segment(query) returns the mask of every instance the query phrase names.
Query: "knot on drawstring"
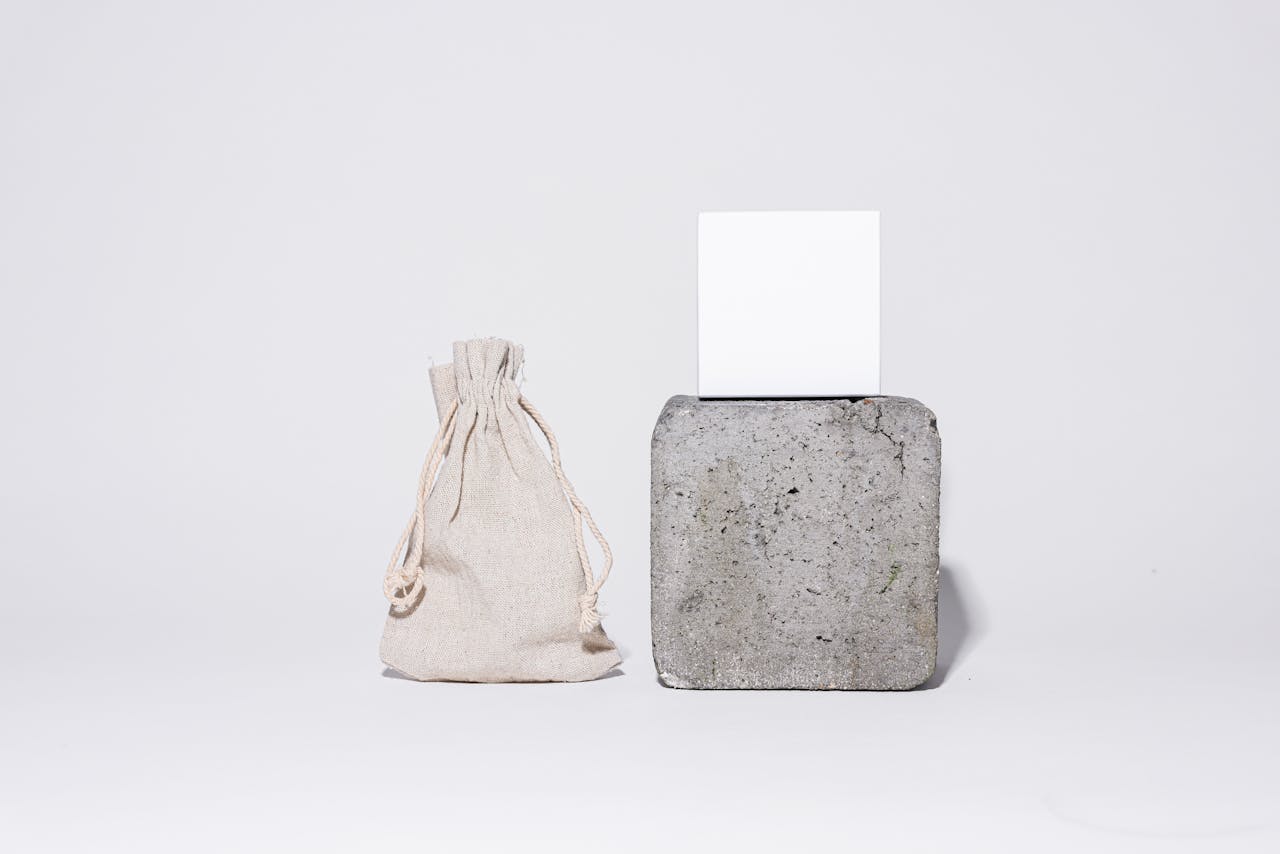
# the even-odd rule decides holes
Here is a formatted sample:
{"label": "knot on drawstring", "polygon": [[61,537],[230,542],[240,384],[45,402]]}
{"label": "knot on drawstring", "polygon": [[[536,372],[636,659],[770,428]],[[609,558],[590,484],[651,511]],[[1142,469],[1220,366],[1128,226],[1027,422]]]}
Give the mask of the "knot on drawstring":
{"label": "knot on drawstring", "polygon": [[406,607],[414,601],[423,587],[423,570],[419,567],[414,569],[404,565],[399,572],[387,576],[384,580],[384,594],[393,607],[402,608]]}
{"label": "knot on drawstring", "polygon": [[585,633],[590,631],[600,624],[601,620],[596,608],[598,597],[596,593],[588,592],[579,597],[580,616],[579,633]]}

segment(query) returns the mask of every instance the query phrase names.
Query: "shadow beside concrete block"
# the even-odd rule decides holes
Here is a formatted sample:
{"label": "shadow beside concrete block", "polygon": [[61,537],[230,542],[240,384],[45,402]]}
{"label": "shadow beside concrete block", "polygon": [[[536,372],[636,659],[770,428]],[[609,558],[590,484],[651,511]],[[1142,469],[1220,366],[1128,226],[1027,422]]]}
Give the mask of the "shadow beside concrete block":
{"label": "shadow beside concrete block", "polygon": [[967,574],[949,561],[940,567],[938,599],[938,656],[934,673],[918,690],[928,690],[942,686],[958,670],[986,632],[986,624]]}

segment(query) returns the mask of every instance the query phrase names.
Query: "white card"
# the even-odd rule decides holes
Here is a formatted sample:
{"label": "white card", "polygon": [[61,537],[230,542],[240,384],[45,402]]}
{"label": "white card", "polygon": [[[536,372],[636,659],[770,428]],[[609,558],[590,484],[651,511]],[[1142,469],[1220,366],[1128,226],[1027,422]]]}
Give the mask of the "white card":
{"label": "white card", "polygon": [[869,211],[807,211],[803,212],[713,212],[699,215],[698,260],[698,392],[701,397],[853,397],[879,394],[880,357],[879,212]]}

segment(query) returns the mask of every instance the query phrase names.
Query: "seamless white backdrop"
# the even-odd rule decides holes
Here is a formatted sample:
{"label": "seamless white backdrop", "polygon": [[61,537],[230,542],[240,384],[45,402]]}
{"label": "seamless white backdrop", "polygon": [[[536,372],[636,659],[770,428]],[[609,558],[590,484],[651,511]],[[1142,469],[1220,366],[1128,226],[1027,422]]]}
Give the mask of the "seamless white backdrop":
{"label": "seamless white backdrop", "polygon": [[[876,3],[4,3],[0,19],[0,835],[5,850],[280,850],[790,848],[825,841],[877,850],[1264,851],[1280,842],[1275,536],[1280,188],[1278,9],[1267,2]],[[921,398],[937,412],[944,450],[942,663],[932,689],[904,694],[678,693],[657,686],[648,649],[648,446],[653,421],[667,396],[695,391],[696,212],[732,209],[869,209],[882,211],[883,390]],[[627,654],[622,677],[576,686],[427,686],[384,677],[375,652],[384,612],[379,577],[411,501],[417,468],[436,425],[425,371],[457,338],[507,336],[527,346],[527,392],[559,432],[568,473],[613,543],[619,562],[602,598],[606,627]]]}

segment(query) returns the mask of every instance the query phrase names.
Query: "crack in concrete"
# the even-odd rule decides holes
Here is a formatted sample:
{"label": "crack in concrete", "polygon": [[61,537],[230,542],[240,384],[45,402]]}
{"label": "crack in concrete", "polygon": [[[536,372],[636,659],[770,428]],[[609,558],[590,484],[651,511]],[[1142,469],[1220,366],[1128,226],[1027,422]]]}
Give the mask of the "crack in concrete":
{"label": "crack in concrete", "polygon": [[880,405],[877,404],[873,432],[883,436],[897,447],[897,451],[894,457],[899,464],[900,474],[901,479],[905,479],[905,462],[904,458],[905,446],[905,441],[900,441],[895,439],[879,425],[883,414]]}

